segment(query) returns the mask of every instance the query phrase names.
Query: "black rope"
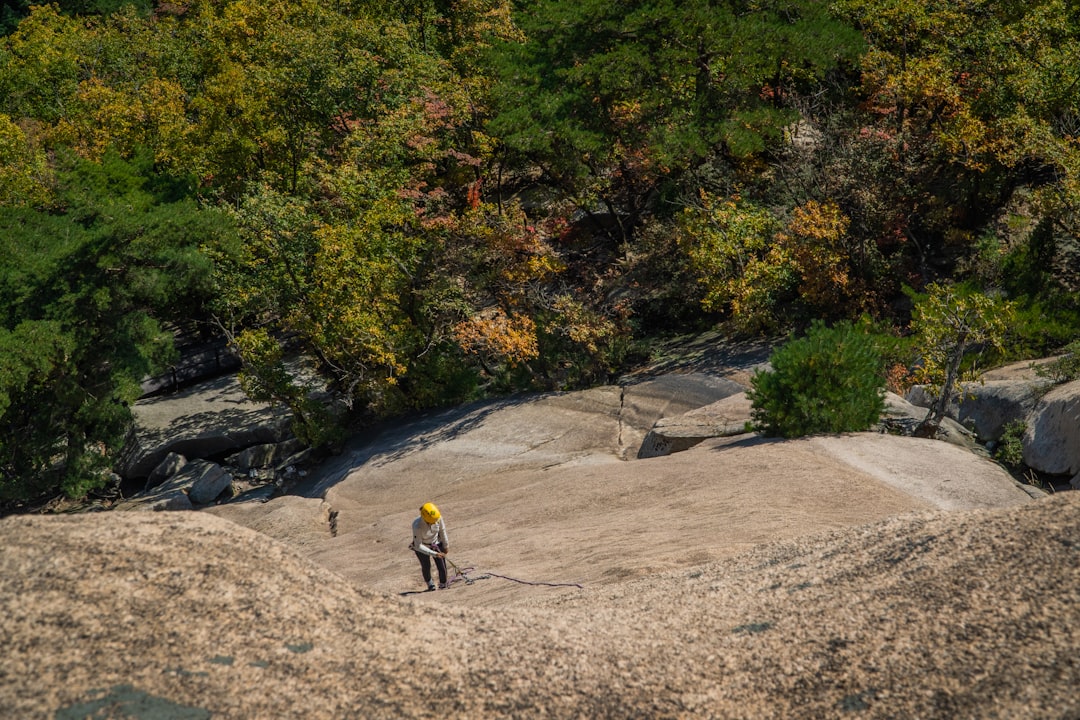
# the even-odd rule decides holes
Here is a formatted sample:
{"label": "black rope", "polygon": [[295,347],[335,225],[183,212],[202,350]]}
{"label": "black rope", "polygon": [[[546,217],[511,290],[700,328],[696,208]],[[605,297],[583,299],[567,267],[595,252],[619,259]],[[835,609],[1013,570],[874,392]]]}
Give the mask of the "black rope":
{"label": "black rope", "polygon": [[511,577],[488,572],[488,576],[502,579],[526,585],[535,586],[560,587],[575,587],[579,589],[584,589],[582,585],[577,583],[556,583],[537,581],[527,581]]}
{"label": "black rope", "polygon": [[447,562],[451,565],[457,574],[449,580],[448,584],[451,584],[459,578],[464,579],[467,584],[471,584],[475,581],[492,577],[501,579],[525,585],[535,586],[558,587],[574,587],[580,589],[584,589],[583,585],[576,583],[556,583],[537,581],[527,581],[491,572],[487,572],[482,576],[475,578],[469,578],[467,573],[475,571],[475,568],[470,567],[463,571],[455,564],[447,558]]}

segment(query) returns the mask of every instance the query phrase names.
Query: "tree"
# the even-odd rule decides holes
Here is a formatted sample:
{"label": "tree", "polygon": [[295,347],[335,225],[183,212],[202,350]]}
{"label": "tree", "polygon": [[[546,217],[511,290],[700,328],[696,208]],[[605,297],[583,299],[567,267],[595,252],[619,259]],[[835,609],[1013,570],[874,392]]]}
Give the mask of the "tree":
{"label": "tree", "polygon": [[769,371],[755,371],[747,395],[752,405],[752,418],[755,429],[765,434],[792,438],[811,434],[865,431],[878,422],[884,409],[884,372],[882,356],[873,337],[846,320],[830,328],[819,321],[812,324],[804,337],[790,340],[771,354]]}
{"label": "tree", "polygon": [[[916,433],[930,438],[935,435],[950,402],[955,396],[955,387],[961,378],[962,365],[972,352],[980,355],[991,350],[1002,350],[1014,310],[1012,303],[975,291],[952,285],[931,283],[925,295],[917,296],[910,329],[916,334],[921,355],[918,376],[920,381],[930,386],[936,399]],[[979,370],[973,367],[968,370],[969,376],[976,376]]]}
{"label": "tree", "polygon": [[77,90],[80,74],[80,60],[88,55],[87,38],[78,21],[61,15],[54,4],[32,6],[29,16],[21,21],[15,31],[3,38],[0,44],[0,110],[15,119],[34,118],[47,123],[55,123],[64,116],[68,102]]}
{"label": "tree", "polygon": [[51,179],[44,152],[34,144],[28,136],[6,115],[0,114],[0,205],[24,205],[39,206],[46,203],[50,194],[48,185]]}
{"label": "tree", "polygon": [[768,210],[740,197],[722,199],[701,191],[699,202],[683,210],[677,223],[677,237],[704,291],[702,302],[704,309],[711,312],[729,313],[737,327],[746,331],[775,331],[782,323],[780,316],[785,303],[794,299],[798,282],[798,271],[791,253],[775,241],[781,224]]}
{"label": "tree", "polygon": [[101,164],[71,159],[60,169],[56,199],[60,206],[52,213],[26,207],[0,208],[0,392],[0,495],[2,499],[26,498],[59,490],[75,498],[105,483],[104,469],[109,467],[124,443],[131,421],[129,406],[141,393],[139,382],[174,356],[172,336],[164,324],[196,318],[209,293],[210,263],[196,245],[198,239],[211,239],[226,228],[222,218],[201,209],[190,198],[191,185],[153,173],[151,158],[143,152],[132,163],[107,153]]}
{"label": "tree", "polygon": [[503,80],[496,89],[496,114],[489,126],[510,151],[541,170],[545,182],[584,214],[604,213],[613,220],[615,240],[626,244],[655,201],[658,189],[715,155],[745,159],[782,140],[784,131],[798,116],[784,101],[794,87],[815,82],[840,62],[854,59],[862,43],[853,28],[830,17],[824,4],[802,0],[654,2],[611,3],[600,0],[532,0],[521,5],[516,17],[528,41],[500,44],[494,60]]}
{"label": "tree", "polygon": [[[879,184],[885,192],[893,182],[912,188],[897,211],[906,220],[900,229],[924,257],[953,259],[984,238],[1010,205],[1020,205],[1037,220],[1065,226],[1078,207],[1080,104],[1075,90],[1080,79],[1080,16],[1071,4],[1058,0],[1016,1],[914,2],[910,0],[843,0],[835,4],[839,13],[863,30],[870,48],[862,60],[862,92],[868,114],[862,132],[885,139],[897,157],[894,174]],[[1068,236],[1064,227],[1056,232]]]}

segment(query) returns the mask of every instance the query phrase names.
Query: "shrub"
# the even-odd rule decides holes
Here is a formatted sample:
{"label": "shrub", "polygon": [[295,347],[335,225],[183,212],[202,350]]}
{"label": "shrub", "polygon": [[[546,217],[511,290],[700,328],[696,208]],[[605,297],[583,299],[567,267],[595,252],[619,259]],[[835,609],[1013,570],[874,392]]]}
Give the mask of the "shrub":
{"label": "shrub", "polygon": [[838,433],[867,430],[878,421],[884,409],[884,378],[882,357],[876,339],[846,321],[830,328],[819,321],[812,325],[805,337],[794,339],[777,349],[770,359],[772,370],[755,372],[748,395],[751,402],[754,429],[767,435],[795,437],[818,433]]}
{"label": "shrub", "polygon": [[1036,368],[1036,374],[1042,377],[1046,377],[1057,383],[1069,382],[1080,377],[1080,341],[1074,341],[1067,346],[1061,356],[1050,362]]}
{"label": "shrub", "polygon": [[1024,465],[1022,440],[1027,424],[1022,420],[1013,420],[1005,426],[994,454],[995,459],[1009,468],[1014,470]]}

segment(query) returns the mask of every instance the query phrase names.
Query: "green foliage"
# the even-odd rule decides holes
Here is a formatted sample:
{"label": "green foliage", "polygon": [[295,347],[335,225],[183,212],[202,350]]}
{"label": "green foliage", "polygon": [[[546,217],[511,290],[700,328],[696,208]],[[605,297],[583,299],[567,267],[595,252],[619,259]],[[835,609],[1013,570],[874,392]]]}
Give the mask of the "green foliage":
{"label": "green foliage", "polygon": [[704,291],[702,306],[709,312],[729,311],[741,327],[752,330],[775,329],[778,323],[777,313],[784,300],[793,296],[797,278],[792,259],[784,256],[774,241],[780,223],[765,209],[739,198],[721,199],[702,192],[698,203],[683,210],[678,223],[678,242]]}
{"label": "green foliage", "polygon": [[1022,296],[1015,303],[1014,321],[1010,331],[1006,349],[1010,358],[1021,359],[1046,356],[1054,353],[1080,335],[1080,294],[1072,294],[1047,292],[1041,296]]}
{"label": "green foliage", "polygon": [[936,427],[944,417],[946,408],[962,375],[965,362],[969,363],[966,374],[971,378],[979,374],[978,358],[994,352],[1002,354],[1014,311],[1014,304],[969,288],[934,283],[928,286],[926,295],[913,295],[915,302],[911,327],[917,337],[920,356],[919,380],[930,388],[936,399],[924,425]]}
{"label": "green foliage", "polygon": [[1036,367],[1036,374],[1042,377],[1046,377],[1057,383],[1069,382],[1080,378],[1080,340],[1076,340],[1065,347],[1060,356],[1049,362]]}
{"label": "green foliage", "polygon": [[15,31],[0,41],[0,111],[16,119],[27,117],[53,123],[63,117],[65,108],[77,89],[80,76],[79,61],[89,53],[87,34],[82,33],[78,21],[61,15],[55,5],[38,5],[31,8],[30,15],[19,23]]}
{"label": "green foliage", "polygon": [[289,408],[293,415],[293,429],[295,436],[310,447],[321,448],[334,445],[342,439],[343,430],[337,418],[333,417],[328,408],[315,398],[313,384],[298,380],[298,373],[286,368],[281,344],[263,330],[246,330],[232,340],[244,361],[244,365],[239,375],[240,386],[250,398],[261,401],[279,403]]}
{"label": "green foliage", "polygon": [[543,169],[545,183],[586,213],[602,209],[618,222],[618,240],[626,242],[654,198],[657,188],[719,154],[743,159],[780,143],[785,128],[798,116],[783,100],[796,87],[814,83],[844,59],[853,59],[862,43],[854,29],[830,17],[824,4],[799,0],[773,0],[758,3],[689,1],[610,3],[603,0],[533,0],[522,5],[516,17],[528,42],[498,44],[493,60],[503,80],[495,89],[497,111],[489,129],[514,151]]}
{"label": "green foliage", "polygon": [[45,155],[7,115],[0,114],[0,205],[24,205],[39,206],[45,204],[49,198],[50,171],[46,163]]}
{"label": "green foliage", "polygon": [[129,404],[140,396],[139,381],[173,357],[172,335],[164,330],[162,321],[195,318],[208,292],[209,265],[194,243],[220,232],[221,220],[199,209],[176,184],[154,175],[148,157],[131,163],[110,155],[103,164],[74,161],[60,173],[56,196],[64,212],[51,214],[25,207],[0,209],[0,343],[4,360],[0,372],[0,497],[7,499],[58,489],[76,497],[104,481],[101,474],[123,443],[130,424]]}
{"label": "green foliage", "polygon": [[[124,7],[130,6],[142,13],[148,13],[152,8],[152,3],[148,0],[61,0],[51,3],[60,9],[64,14],[84,16],[91,15],[102,15],[114,12]],[[17,27],[20,21],[29,14],[33,5],[38,4],[30,0],[6,0],[0,7],[0,35],[6,35]]]}
{"label": "green foliage", "polygon": [[1005,425],[994,453],[994,458],[1012,470],[1016,470],[1024,465],[1023,456],[1023,436],[1026,430],[1026,423],[1022,420],[1014,420]]}
{"label": "green foliage", "polygon": [[816,321],[802,338],[793,339],[774,351],[770,359],[771,370],[754,372],[748,396],[751,401],[754,429],[765,434],[792,438],[818,433],[841,433],[867,430],[879,420],[884,408],[884,379],[882,359],[875,339],[847,321],[830,327]]}
{"label": "green foliage", "polygon": [[[898,327],[874,338],[896,388],[912,381],[903,343],[881,344],[908,321],[901,287],[943,279],[915,301],[912,335],[923,349],[922,379],[942,386],[991,359],[1052,352],[1080,333],[1080,95],[1080,14],[1061,0],[943,3],[906,0],[703,0],[611,3],[598,0],[410,0],[392,5],[371,0],[195,0],[177,5],[73,0],[39,7],[12,1],[0,47],[0,467],[6,493],[63,486],[76,495],[97,482],[124,430],[139,378],[170,355],[166,322],[207,319],[207,303],[244,353],[246,389],[292,408],[302,437],[333,443],[332,418],[313,402],[308,373],[356,410],[391,412],[524,388],[567,388],[611,379],[645,333],[719,320],[734,332],[777,333],[809,322],[871,315]],[[1010,306],[955,289],[946,281],[969,282],[1015,300]]]}

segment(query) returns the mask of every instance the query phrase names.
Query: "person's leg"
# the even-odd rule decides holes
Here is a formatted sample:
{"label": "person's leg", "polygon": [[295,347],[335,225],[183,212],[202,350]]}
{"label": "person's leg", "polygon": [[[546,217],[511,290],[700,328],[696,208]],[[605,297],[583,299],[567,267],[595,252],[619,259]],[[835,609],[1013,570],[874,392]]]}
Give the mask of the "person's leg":
{"label": "person's leg", "polygon": [[414,551],[420,563],[422,576],[426,584],[430,587],[432,586],[431,573],[431,567],[430,556],[426,554]]}
{"label": "person's leg", "polygon": [[440,585],[444,587],[447,585],[447,568],[445,559],[441,557],[436,557],[435,562],[439,577]]}

